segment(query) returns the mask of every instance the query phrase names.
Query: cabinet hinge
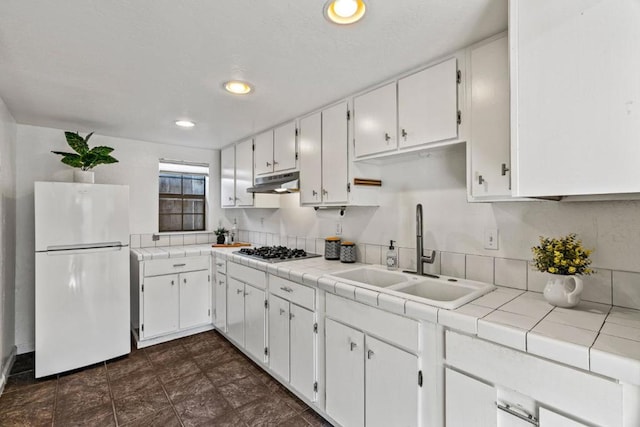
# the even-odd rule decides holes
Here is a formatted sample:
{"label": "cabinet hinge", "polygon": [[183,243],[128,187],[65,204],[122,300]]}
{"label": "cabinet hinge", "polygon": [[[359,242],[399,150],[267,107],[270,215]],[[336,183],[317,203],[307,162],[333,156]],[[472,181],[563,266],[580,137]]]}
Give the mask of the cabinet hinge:
{"label": "cabinet hinge", "polygon": [[208,309],[208,314],[209,318],[211,315],[211,311],[212,310]]}
{"label": "cabinet hinge", "polygon": [[295,154],[295,160],[298,160],[298,156],[299,156],[297,151]]}
{"label": "cabinet hinge", "polygon": [[265,300],[264,303],[265,310],[266,309],[268,308],[268,300]]}
{"label": "cabinet hinge", "polygon": [[462,75],[461,70],[457,70],[456,75],[457,80],[457,84],[461,84],[462,79]]}
{"label": "cabinet hinge", "polygon": [[295,136],[298,136],[299,134],[299,128],[296,128],[295,131]]}
{"label": "cabinet hinge", "polygon": [[268,349],[266,346],[264,349],[264,355],[267,356],[268,356]]}
{"label": "cabinet hinge", "polygon": [[212,281],[211,280],[211,276],[209,274],[208,276],[208,282]]}
{"label": "cabinet hinge", "polygon": [[314,323],[313,328],[313,332],[317,334],[318,332],[318,324],[316,323]]}
{"label": "cabinet hinge", "polygon": [[348,121],[350,120],[351,116],[350,110],[347,110],[347,112],[346,116]]}
{"label": "cabinet hinge", "polygon": [[252,142],[252,151],[255,151],[255,142]]}
{"label": "cabinet hinge", "polygon": [[462,121],[462,115],[460,110],[458,110],[457,113],[457,124],[460,125]]}
{"label": "cabinet hinge", "polygon": [[351,184],[349,183],[347,183],[347,192],[349,193],[351,190]]}
{"label": "cabinet hinge", "polygon": [[418,383],[419,387],[422,387],[423,383],[423,375],[421,369],[418,373]]}
{"label": "cabinet hinge", "polygon": [[141,289],[142,292],[144,292],[144,284],[142,284]]}
{"label": "cabinet hinge", "polygon": [[317,381],[313,383],[313,391],[316,392],[318,391],[318,383]]}
{"label": "cabinet hinge", "polygon": [[144,331],[144,324],[141,324],[141,331],[145,332]]}

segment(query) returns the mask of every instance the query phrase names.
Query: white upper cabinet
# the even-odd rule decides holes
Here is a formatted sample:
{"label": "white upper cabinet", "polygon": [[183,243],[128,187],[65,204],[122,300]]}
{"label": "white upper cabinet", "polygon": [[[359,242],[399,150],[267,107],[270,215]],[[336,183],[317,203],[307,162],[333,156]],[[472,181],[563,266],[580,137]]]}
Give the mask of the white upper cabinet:
{"label": "white upper cabinet", "polygon": [[458,138],[458,131],[457,114],[458,110],[457,93],[457,61],[455,57],[446,61],[401,79],[398,83],[399,148],[407,147],[454,139]]}
{"label": "white upper cabinet", "polygon": [[321,193],[322,185],[322,114],[319,112],[312,115],[302,118],[299,123],[300,129],[299,139],[300,157],[300,200],[301,204],[319,204],[322,200]]}
{"label": "white upper cabinet", "polygon": [[231,207],[235,206],[235,146],[231,145],[221,150],[221,207]]}
{"label": "white upper cabinet", "polygon": [[509,198],[511,194],[510,181],[510,138],[509,115],[510,101],[508,43],[507,34],[499,38],[473,46],[469,49],[468,62],[468,85],[467,89],[469,104],[470,136],[467,144],[468,152],[469,182],[470,196],[477,200]]}
{"label": "white upper cabinet", "polygon": [[640,82],[637,71],[640,67],[640,51],[637,47],[640,36],[640,8],[636,0],[601,1],[511,0],[509,21],[511,56],[511,135],[514,196],[586,195],[640,192],[640,143]]}
{"label": "white upper cabinet", "polygon": [[254,159],[255,165],[254,170],[255,176],[268,174],[273,172],[273,130],[269,130],[255,136],[255,144]]}
{"label": "white upper cabinet", "polygon": [[253,195],[246,190],[253,185],[253,139],[249,139],[236,144],[236,186],[235,190],[236,206],[253,206]]}
{"label": "white upper cabinet", "polygon": [[343,102],[322,111],[322,199],[324,203],[348,203],[348,184],[349,182],[348,171],[348,110],[347,102]]}
{"label": "white upper cabinet", "polygon": [[354,128],[355,148],[355,156],[359,157],[386,152],[397,148],[396,92],[396,83],[394,82],[354,98],[354,114],[355,124]]}
{"label": "white upper cabinet", "polygon": [[296,136],[296,129],[295,122],[291,122],[255,136],[255,167],[254,171],[256,176],[265,175],[276,172],[281,172],[296,169],[297,165]]}

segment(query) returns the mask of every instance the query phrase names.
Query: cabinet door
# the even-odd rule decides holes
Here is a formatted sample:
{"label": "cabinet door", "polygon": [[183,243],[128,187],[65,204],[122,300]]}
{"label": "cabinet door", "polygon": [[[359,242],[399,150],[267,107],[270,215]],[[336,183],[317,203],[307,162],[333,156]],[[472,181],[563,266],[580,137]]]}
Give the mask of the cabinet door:
{"label": "cabinet door", "polygon": [[289,357],[290,353],[289,344],[289,325],[290,321],[289,302],[281,298],[271,295],[270,297],[268,310],[269,316],[269,365],[272,371],[286,381],[289,381]]}
{"label": "cabinet door", "polygon": [[235,146],[229,146],[221,150],[221,207],[231,207],[235,206]]}
{"label": "cabinet door", "polygon": [[539,408],[539,427],[586,427],[586,425],[566,417],[548,409],[544,408]]}
{"label": "cabinet door", "polygon": [[180,295],[179,299],[180,311],[180,329],[184,329],[211,323],[210,308],[210,293],[209,270],[203,270],[179,274],[180,288]]}
{"label": "cabinet door", "polygon": [[396,84],[395,82],[354,98],[354,122],[355,156],[359,157],[393,150],[397,148],[396,91]]}
{"label": "cabinet door", "polygon": [[470,163],[471,193],[474,197],[510,196],[510,143],[509,110],[510,106],[508,48],[508,40],[506,36],[470,50],[470,88],[471,140],[469,141],[471,153]]}
{"label": "cabinet door", "polygon": [[254,174],[257,176],[272,173],[274,169],[273,168],[273,129],[256,135],[254,142],[255,142],[254,159]]}
{"label": "cabinet door", "polygon": [[253,186],[253,142],[252,138],[236,144],[236,186],[235,190],[236,204],[238,206],[253,206],[253,194],[246,191],[249,188]]}
{"label": "cabinet door", "polygon": [[[363,333],[327,318],[325,326],[326,343],[325,347],[326,403],[326,412],[342,426],[359,427],[364,426],[364,360],[363,356],[364,342],[364,337]],[[389,389],[384,391],[389,393]]]}
{"label": "cabinet door", "polygon": [[317,113],[300,120],[300,132],[299,136],[300,156],[300,200],[301,204],[317,204],[321,202],[322,164],[322,158],[321,154],[322,144],[322,136],[321,113]]}
{"label": "cabinet door", "polygon": [[177,331],[179,326],[179,294],[178,275],[163,275],[165,276],[148,277],[144,279],[143,304],[144,315],[143,320],[144,329],[142,332],[144,339]]}
{"label": "cabinet door", "polygon": [[245,284],[245,349],[258,360],[265,360],[265,319],[266,315],[265,302],[265,292],[248,284]]}
{"label": "cabinet door", "polygon": [[227,307],[227,292],[226,275],[218,273],[216,274],[215,295],[215,315],[214,324],[220,331],[226,332],[227,328],[227,321],[226,317]]}
{"label": "cabinet door", "polygon": [[469,426],[486,427],[495,427],[497,423],[496,406],[496,391],[493,387],[450,369],[446,367],[445,372],[445,414],[447,427],[465,427]]}
{"label": "cabinet door", "polygon": [[274,172],[286,171],[288,170],[295,169],[297,165],[296,152],[296,129],[295,122],[291,122],[274,129],[273,150],[273,160]]}
{"label": "cabinet door", "polygon": [[348,199],[347,185],[349,181],[348,174],[348,133],[347,106],[346,102],[327,109],[322,112],[322,198],[324,203],[347,203]]}
{"label": "cabinet door", "polygon": [[365,406],[366,410],[365,419],[367,427],[380,426],[418,426],[418,365],[416,356],[367,335],[365,353],[366,358],[365,395],[366,399]]}
{"label": "cabinet door", "polygon": [[453,58],[402,79],[398,83],[398,111],[400,132],[399,139],[400,148],[458,138],[457,111],[457,60]]}
{"label": "cabinet door", "polygon": [[315,374],[316,334],[314,331],[314,316],[312,311],[301,307],[291,303],[290,308],[290,382],[291,386],[312,402],[315,400],[314,393],[314,383],[317,379]]}
{"label": "cabinet door", "polygon": [[509,36],[512,49],[511,61],[512,107],[512,149],[514,165],[514,196],[543,196],[640,192],[640,145],[637,140],[640,133],[640,85],[637,80],[640,63],[640,50],[635,47],[640,39],[640,9],[636,0],[598,1],[515,0],[510,2]]}
{"label": "cabinet door", "polygon": [[228,335],[234,340],[241,345],[244,346],[245,341],[244,336],[244,320],[245,316],[244,295],[244,284],[233,278],[228,278],[227,307],[227,321]]}

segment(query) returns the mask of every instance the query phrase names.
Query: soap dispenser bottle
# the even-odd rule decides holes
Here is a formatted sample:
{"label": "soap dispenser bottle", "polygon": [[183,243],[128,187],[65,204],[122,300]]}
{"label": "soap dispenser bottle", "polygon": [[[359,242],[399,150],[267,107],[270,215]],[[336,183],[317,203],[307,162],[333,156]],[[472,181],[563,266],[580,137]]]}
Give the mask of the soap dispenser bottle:
{"label": "soap dispenser bottle", "polygon": [[237,220],[235,217],[234,219],[230,235],[231,239],[231,243],[236,243],[237,233],[238,229],[237,228]]}
{"label": "soap dispenser bottle", "polygon": [[387,269],[390,270],[396,270],[398,267],[398,254],[396,249],[394,246],[394,240],[390,240],[390,245],[388,251],[387,250],[386,261]]}

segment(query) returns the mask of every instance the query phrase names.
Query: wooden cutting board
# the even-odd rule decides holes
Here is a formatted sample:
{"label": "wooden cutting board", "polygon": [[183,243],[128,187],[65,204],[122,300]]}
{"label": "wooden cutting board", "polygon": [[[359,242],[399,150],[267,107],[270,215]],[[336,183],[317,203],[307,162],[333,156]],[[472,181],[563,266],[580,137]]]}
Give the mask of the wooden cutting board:
{"label": "wooden cutting board", "polygon": [[228,248],[234,247],[251,246],[253,245],[249,243],[239,242],[234,242],[236,243],[228,244],[213,244],[212,247],[230,247]]}

